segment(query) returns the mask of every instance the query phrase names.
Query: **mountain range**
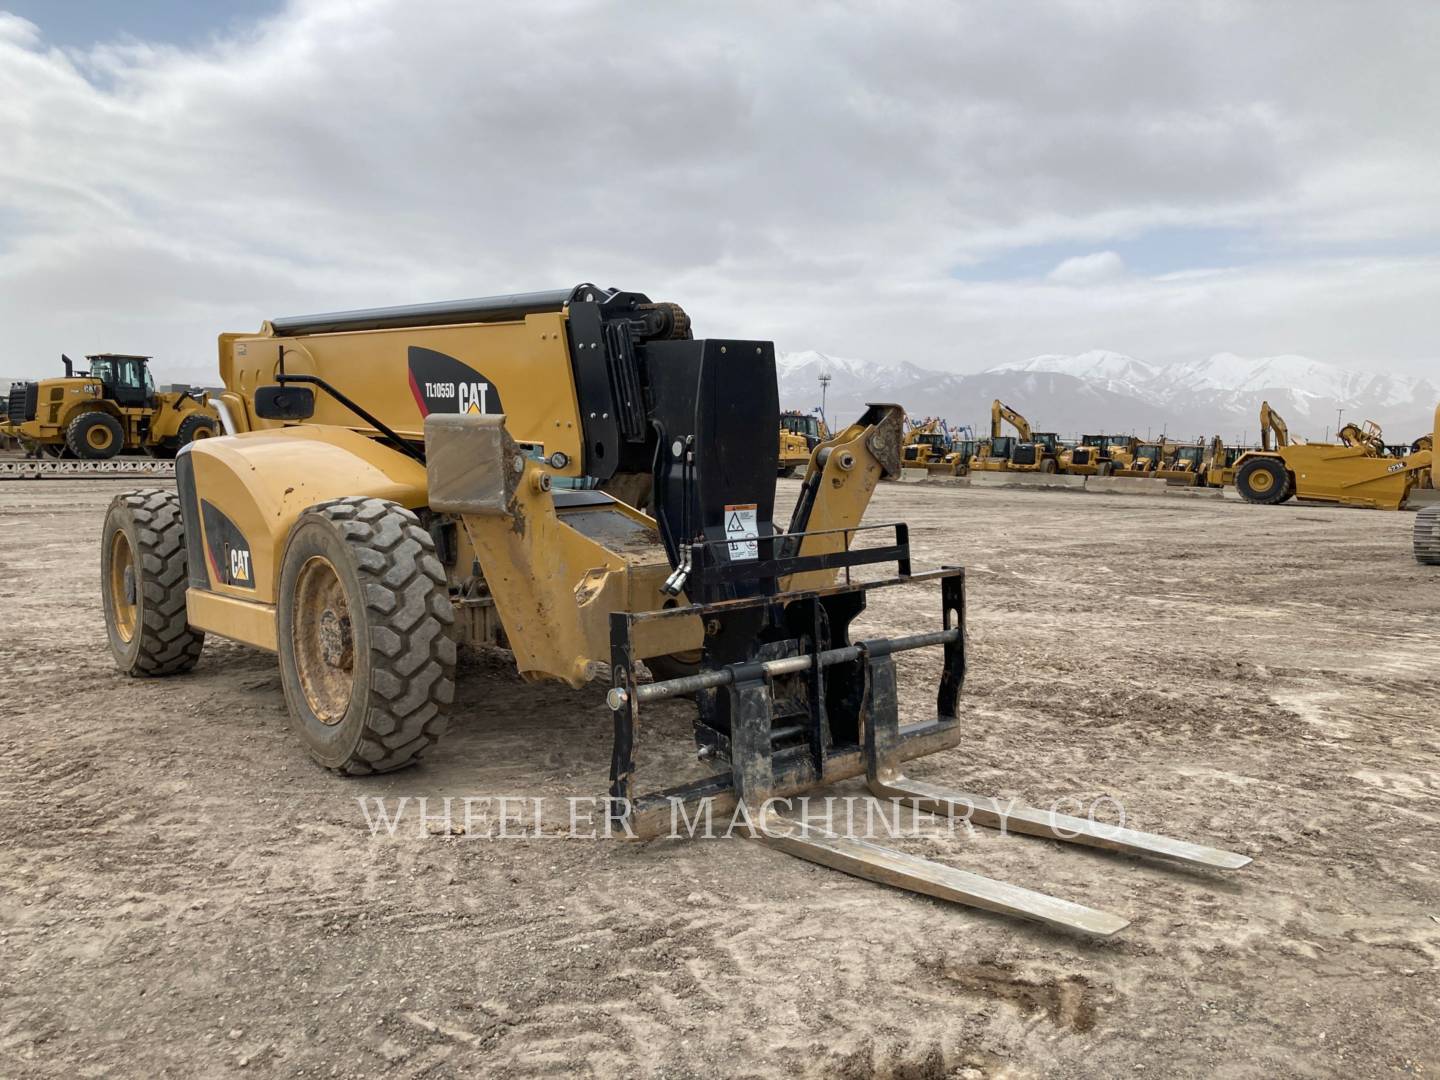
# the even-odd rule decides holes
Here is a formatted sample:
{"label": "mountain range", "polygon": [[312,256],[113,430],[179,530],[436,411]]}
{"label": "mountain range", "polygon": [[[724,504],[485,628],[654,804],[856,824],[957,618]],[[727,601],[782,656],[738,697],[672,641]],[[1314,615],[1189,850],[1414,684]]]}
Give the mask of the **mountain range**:
{"label": "mountain range", "polygon": [[[981,432],[988,429],[990,404],[996,397],[1025,415],[1038,430],[1053,430],[1065,437],[1094,432],[1165,434],[1183,440],[1219,434],[1232,443],[1249,443],[1257,438],[1259,405],[1265,399],[1288,421],[1292,433],[1315,441],[1333,436],[1338,421],[1375,420],[1392,443],[1407,442],[1432,429],[1440,385],[1429,379],[1394,376],[1343,368],[1292,354],[1250,359],[1224,352],[1199,360],[1156,365],[1113,351],[1094,350],[1074,355],[1050,354],[1000,364],[976,373],[961,374],[928,368],[906,361],[883,363],[845,358],[812,351],[783,353],[776,359],[781,406],[809,411],[822,402],[818,376],[827,372],[832,378],[825,400],[827,415],[836,424],[857,417],[867,402],[897,402],[915,416],[938,415]],[[8,388],[9,378],[0,378],[0,394]]]}
{"label": "mountain range", "polygon": [[953,424],[969,424],[979,432],[988,431],[990,403],[997,398],[1026,416],[1037,430],[1057,431],[1063,436],[1104,432],[1160,434],[1183,440],[1218,434],[1237,444],[1257,439],[1259,406],[1264,399],[1288,421],[1291,433],[1314,441],[1332,437],[1339,422],[1373,420],[1382,426],[1390,443],[1407,442],[1432,429],[1440,386],[1429,380],[1350,370],[1300,356],[1284,355],[1251,359],[1224,352],[1199,360],[1156,365],[1112,351],[1095,350],[1074,355],[1049,354],[1000,364],[976,373],[962,374],[929,369],[906,361],[890,364],[835,357],[813,351],[782,354],[777,360],[781,406],[809,410],[820,403],[819,374],[832,375],[826,398],[826,413],[835,423],[850,419],[869,401],[898,402],[914,416],[942,415]]}

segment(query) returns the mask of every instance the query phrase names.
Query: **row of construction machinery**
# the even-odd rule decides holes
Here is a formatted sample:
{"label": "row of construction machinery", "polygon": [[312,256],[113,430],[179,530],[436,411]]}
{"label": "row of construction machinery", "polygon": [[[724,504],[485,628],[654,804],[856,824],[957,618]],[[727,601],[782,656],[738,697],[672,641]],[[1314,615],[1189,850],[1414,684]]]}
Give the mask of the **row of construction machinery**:
{"label": "row of construction machinery", "polygon": [[902,448],[902,466],[925,469],[932,475],[962,476],[982,472],[1025,472],[1163,479],[1172,485],[1220,488],[1233,485],[1244,500],[1269,505],[1294,498],[1384,509],[1400,509],[1413,489],[1432,487],[1431,458],[1434,436],[1429,432],[1409,444],[1388,445],[1379,426],[1370,421],[1342,426],[1336,443],[1313,443],[1291,437],[1284,419],[1265,401],[1260,408],[1261,441],[1258,447],[1227,446],[1219,436],[1184,444],[1167,439],[1143,440],[1134,435],[1088,434],[1073,442],[1064,442],[1053,432],[1036,432],[1026,417],[997,399],[992,404],[991,427],[988,439],[958,438],[942,418],[930,417],[909,425]]}
{"label": "row of construction machinery", "polygon": [[[818,826],[789,801],[857,776],[890,805],[1064,842],[1227,870],[1249,863],[1246,856],[907,778],[904,762],[957,747],[964,734],[959,703],[967,671],[965,570],[958,566],[915,568],[906,523],[861,521],[879,481],[902,471],[903,410],[880,403],[812,446],[789,521],[775,521],[780,416],[772,342],[694,338],[683,310],[636,293],[583,285],[572,289],[269,320],[256,332],[220,336],[224,435],[190,443],[176,456],[176,490],[135,490],[113,499],[102,531],[100,584],[110,646],[119,670],[137,676],[172,676],[194,668],[209,633],[275,652],[294,732],[318,764],[349,776],[389,772],[436,753],[455,700],[456,645],[507,647],[524,679],[606,685],[612,739],[607,835],[669,835],[714,814],[771,847],[863,878],[1092,935],[1111,936],[1127,919]],[[928,586],[939,592],[935,626],[910,625],[900,637],[877,637],[858,629],[872,591]],[[922,648],[939,650],[930,711],[901,719],[898,678]],[[691,702],[696,763],[685,768],[662,746],[674,720],[645,725],[648,705]],[[641,791],[640,767],[668,764],[669,783]]]}
{"label": "row of construction machinery", "polygon": [[87,356],[88,370],[77,371],[71,358],[63,355],[64,377],[11,383],[0,433],[0,441],[24,447],[30,456],[105,461],[124,453],[141,453],[156,457],[171,457],[190,442],[211,436],[220,430],[219,413],[203,392],[157,392],[146,356],[107,353]]}

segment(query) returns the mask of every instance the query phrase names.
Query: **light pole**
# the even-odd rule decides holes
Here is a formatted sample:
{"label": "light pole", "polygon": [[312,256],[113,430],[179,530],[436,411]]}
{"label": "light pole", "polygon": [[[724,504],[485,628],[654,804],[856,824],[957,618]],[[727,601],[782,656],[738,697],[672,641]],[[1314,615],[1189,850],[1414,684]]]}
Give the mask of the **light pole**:
{"label": "light pole", "polygon": [[818,378],[822,391],[821,420],[825,422],[828,429],[828,420],[826,412],[826,399],[828,390],[828,386],[832,380],[832,374],[822,371]]}

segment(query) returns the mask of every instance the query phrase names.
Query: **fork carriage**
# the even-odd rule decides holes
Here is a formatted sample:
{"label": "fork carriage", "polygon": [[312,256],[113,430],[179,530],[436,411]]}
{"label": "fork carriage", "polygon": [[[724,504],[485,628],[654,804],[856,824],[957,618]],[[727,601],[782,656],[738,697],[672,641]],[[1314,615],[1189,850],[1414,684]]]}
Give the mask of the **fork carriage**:
{"label": "fork carriage", "polygon": [[[895,541],[887,546],[845,550],[818,556],[798,556],[800,537],[762,538],[756,561],[725,560],[726,541],[699,542],[691,547],[689,589],[696,598],[714,596],[741,582],[759,595],[645,612],[611,614],[611,687],[606,700],[614,715],[610,797],[611,829],[647,839],[673,832],[678,816],[707,807],[725,813],[741,810],[760,840],[789,854],[872,881],[1096,936],[1110,936],[1129,924],[1121,917],[811,825],[778,812],[775,804],[863,774],[871,794],[929,814],[961,818],[969,823],[1116,851],[1156,856],[1224,870],[1245,866],[1248,856],[952,790],[907,778],[900,767],[905,761],[957,747],[963,736],[957,708],[966,673],[965,574],[958,566],[913,574],[906,526],[899,523],[845,531],[894,530]],[[637,793],[634,747],[641,704],[692,695],[697,704],[696,741],[701,757],[727,762],[729,769],[694,782],[647,793]],[[869,590],[931,582],[941,585],[941,628],[893,638],[851,640],[850,623],[864,608]],[[703,661],[694,673],[647,683],[637,682],[633,632],[638,624],[691,617],[702,619],[707,635]],[[899,719],[895,655],[933,646],[943,650],[934,717],[902,725]],[[827,587],[783,592],[782,579],[818,569],[844,570],[845,581]],[[852,566],[894,561],[895,576],[867,582],[850,581]],[[729,642],[764,641],[740,656]],[[749,635],[723,632],[736,619],[751,629]]]}

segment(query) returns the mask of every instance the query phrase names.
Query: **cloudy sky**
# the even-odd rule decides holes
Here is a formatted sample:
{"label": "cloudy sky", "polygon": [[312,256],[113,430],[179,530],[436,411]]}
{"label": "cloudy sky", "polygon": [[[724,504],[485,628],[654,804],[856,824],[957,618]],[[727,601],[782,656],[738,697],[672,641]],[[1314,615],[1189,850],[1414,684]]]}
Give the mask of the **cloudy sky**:
{"label": "cloudy sky", "polygon": [[291,0],[287,2],[0,0],[0,374],[47,372],[60,350],[152,352],[165,381],[211,370],[217,332],[252,329],[269,316],[601,282],[682,302],[702,334],[774,338],[779,346],[966,371],[1035,354],[1109,348],[1161,363],[1227,350],[1251,357],[1286,352],[1377,370],[1430,375],[1440,366],[1440,75],[1440,5],[1421,0],[1260,2],[692,3],[430,0]]}

